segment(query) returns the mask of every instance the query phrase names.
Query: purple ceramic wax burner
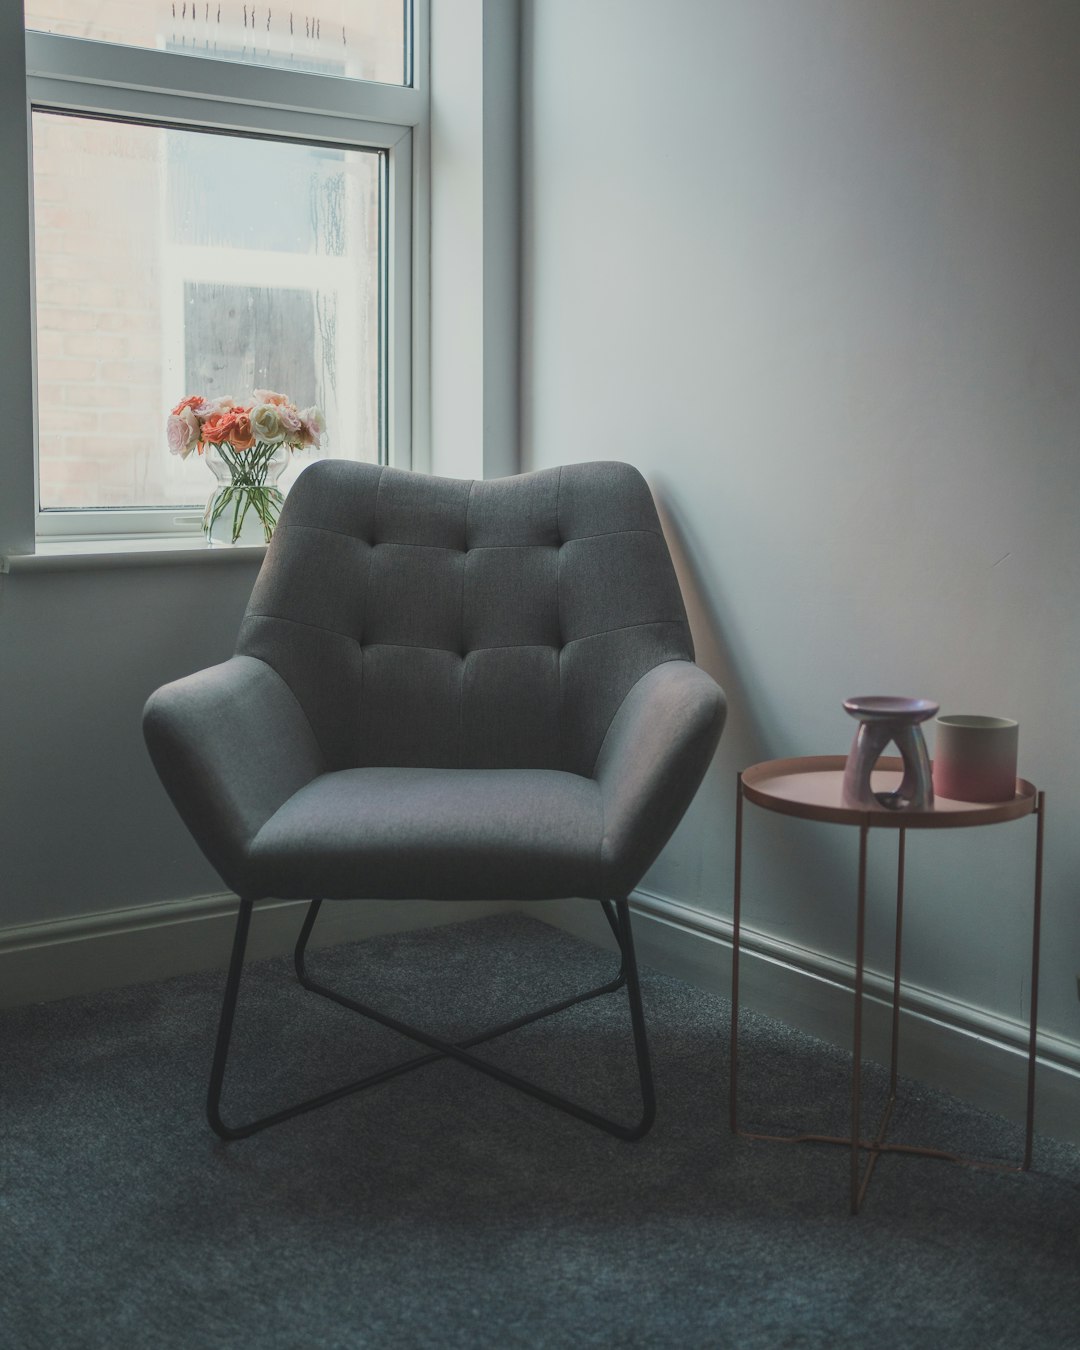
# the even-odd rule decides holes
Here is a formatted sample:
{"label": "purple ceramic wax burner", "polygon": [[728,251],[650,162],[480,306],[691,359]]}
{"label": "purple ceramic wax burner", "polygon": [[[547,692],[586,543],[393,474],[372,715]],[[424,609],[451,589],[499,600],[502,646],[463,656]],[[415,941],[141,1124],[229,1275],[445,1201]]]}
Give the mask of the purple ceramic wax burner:
{"label": "purple ceramic wax burner", "polygon": [[[889,696],[864,696],[846,699],[843,705],[846,712],[860,723],[846,762],[843,783],[843,801],[846,806],[871,809],[882,807],[892,810],[924,810],[933,807],[933,790],[929,757],[920,724],[938,713],[939,705],[929,700]],[[895,743],[903,762],[904,774],[899,788],[891,792],[873,792],[871,785],[871,775],[878,759],[890,742]]]}

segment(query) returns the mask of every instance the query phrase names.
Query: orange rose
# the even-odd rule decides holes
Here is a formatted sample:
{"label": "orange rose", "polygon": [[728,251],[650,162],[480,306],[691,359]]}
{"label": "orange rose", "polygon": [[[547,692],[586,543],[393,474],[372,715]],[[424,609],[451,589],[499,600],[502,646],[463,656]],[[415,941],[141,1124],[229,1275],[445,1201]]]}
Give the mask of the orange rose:
{"label": "orange rose", "polygon": [[243,409],[236,409],[226,415],[230,425],[229,433],[227,438],[238,452],[248,449],[255,443],[255,437],[251,425],[249,410]]}
{"label": "orange rose", "polygon": [[200,395],[192,395],[180,401],[172,410],[172,416],[179,416],[185,408],[195,408],[204,403],[204,398]]}
{"label": "orange rose", "polygon": [[206,443],[218,444],[230,439],[229,433],[231,424],[229,414],[220,414],[208,418],[202,425],[202,440]]}

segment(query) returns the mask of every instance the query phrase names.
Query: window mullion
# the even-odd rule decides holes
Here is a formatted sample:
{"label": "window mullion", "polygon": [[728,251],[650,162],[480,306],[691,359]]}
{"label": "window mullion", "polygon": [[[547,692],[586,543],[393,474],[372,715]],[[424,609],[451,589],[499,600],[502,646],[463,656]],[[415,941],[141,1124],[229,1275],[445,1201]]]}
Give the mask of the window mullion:
{"label": "window mullion", "polygon": [[37,77],[134,93],[145,92],[210,102],[330,115],[346,120],[414,126],[426,117],[427,94],[421,90],[296,71],[249,65],[181,53],[157,51],[36,32],[26,32],[27,80]]}
{"label": "window mullion", "polygon": [[103,117],[228,131],[240,134],[269,136],[276,140],[311,140],[360,147],[389,148],[407,132],[407,126],[341,118],[333,115],[206,100],[195,97],[115,86],[104,86],[63,79],[39,77],[28,80],[28,92],[32,107]]}

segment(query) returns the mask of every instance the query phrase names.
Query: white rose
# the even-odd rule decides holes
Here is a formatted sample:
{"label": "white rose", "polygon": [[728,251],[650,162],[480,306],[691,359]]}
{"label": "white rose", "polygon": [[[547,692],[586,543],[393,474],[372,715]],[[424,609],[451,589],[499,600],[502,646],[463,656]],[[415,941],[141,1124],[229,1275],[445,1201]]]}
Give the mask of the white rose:
{"label": "white rose", "polygon": [[278,408],[274,404],[264,403],[253,408],[250,415],[251,429],[257,440],[272,443],[280,442],[285,434]]}

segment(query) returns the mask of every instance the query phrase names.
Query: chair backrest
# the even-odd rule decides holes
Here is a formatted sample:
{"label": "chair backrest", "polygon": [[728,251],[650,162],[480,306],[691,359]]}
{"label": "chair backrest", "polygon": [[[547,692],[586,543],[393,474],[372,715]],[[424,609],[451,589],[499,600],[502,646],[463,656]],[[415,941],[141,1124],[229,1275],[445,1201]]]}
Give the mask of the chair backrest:
{"label": "chair backrest", "polygon": [[283,677],[308,716],[329,770],[367,765],[559,769],[590,776],[606,731],[625,694],[651,667],[694,657],[680,590],[648,486],[634,467],[616,461],[579,464],[501,479],[471,482],[343,461],[322,461],[304,471],[289,495],[242,624],[237,651],[265,661]]}

